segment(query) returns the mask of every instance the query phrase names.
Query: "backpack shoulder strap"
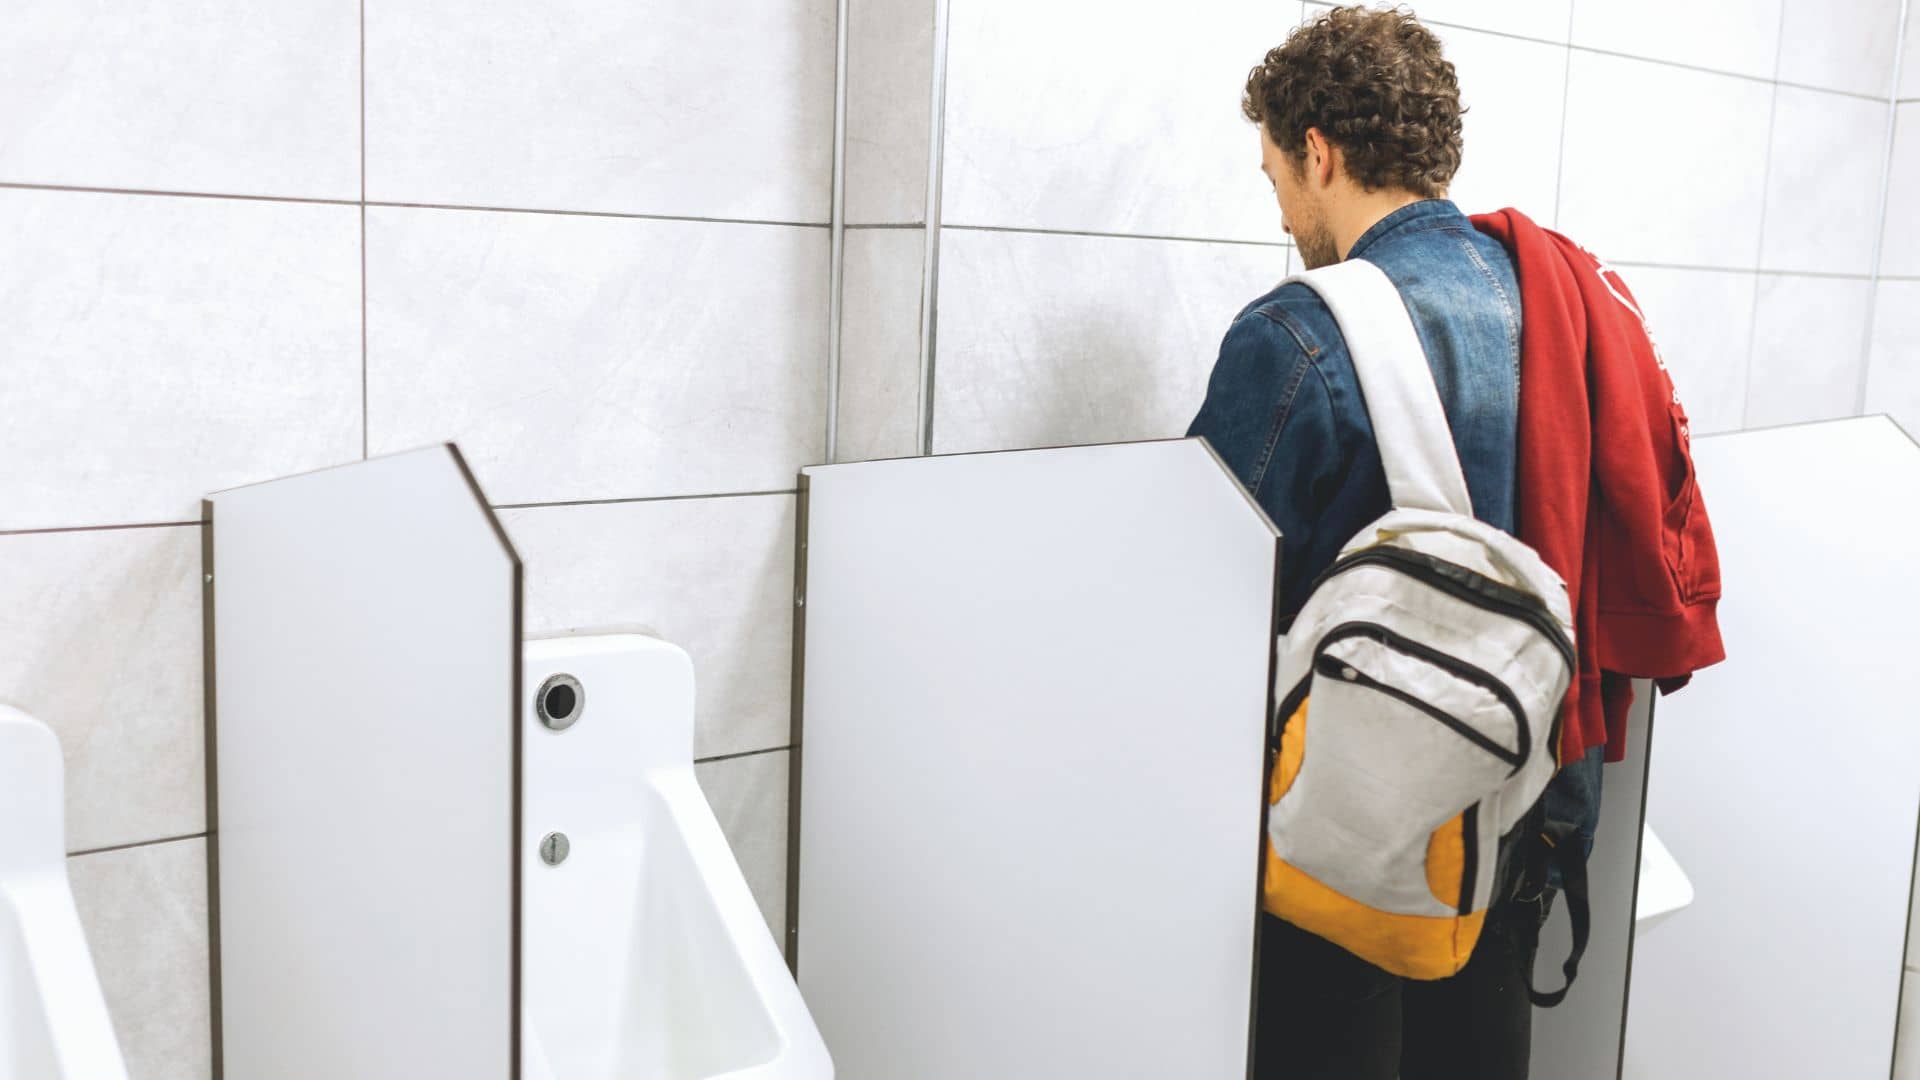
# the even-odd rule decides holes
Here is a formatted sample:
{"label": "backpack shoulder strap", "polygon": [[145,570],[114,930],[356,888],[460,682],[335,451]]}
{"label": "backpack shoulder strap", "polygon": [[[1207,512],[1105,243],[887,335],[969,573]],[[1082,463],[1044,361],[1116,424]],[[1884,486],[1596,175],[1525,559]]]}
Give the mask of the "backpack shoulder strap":
{"label": "backpack shoulder strap", "polygon": [[1379,267],[1358,258],[1289,276],[1287,280],[1311,287],[1331,309],[1352,358],[1385,469],[1392,499],[1396,508],[1433,510],[1472,516],[1467,486],[1432,372],[1399,292]]}

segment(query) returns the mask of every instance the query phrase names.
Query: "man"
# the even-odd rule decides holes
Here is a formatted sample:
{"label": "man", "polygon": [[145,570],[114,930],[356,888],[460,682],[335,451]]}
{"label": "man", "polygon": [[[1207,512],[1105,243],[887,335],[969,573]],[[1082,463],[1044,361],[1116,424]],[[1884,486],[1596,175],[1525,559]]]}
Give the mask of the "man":
{"label": "man", "polygon": [[[1433,370],[1477,518],[1514,533],[1521,300],[1513,262],[1500,242],[1483,235],[1444,195],[1462,157],[1461,107],[1455,73],[1433,34],[1407,13],[1338,7],[1301,28],[1250,73],[1242,109],[1259,130],[1261,163],[1303,264],[1309,269],[1356,257],[1378,265],[1399,290]],[[1420,1080],[1437,1077],[1503,1080],[1527,1076],[1531,1009],[1526,980],[1544,901],[1496,902],[1471,962],[1458,976],[1436,982],[1405,981],[1270,915],[1264,916],[1256,1061],[1262,1080]],[[1312,290],[1298,284],[1275,289],[1243,309],[1224,339],[1206,398],[1188,433],[1205,436],[1284,534],[1280,606],[1286,626],[1343,543],[1390,507],[1387,484],[1353,365],[1332,314]]]}

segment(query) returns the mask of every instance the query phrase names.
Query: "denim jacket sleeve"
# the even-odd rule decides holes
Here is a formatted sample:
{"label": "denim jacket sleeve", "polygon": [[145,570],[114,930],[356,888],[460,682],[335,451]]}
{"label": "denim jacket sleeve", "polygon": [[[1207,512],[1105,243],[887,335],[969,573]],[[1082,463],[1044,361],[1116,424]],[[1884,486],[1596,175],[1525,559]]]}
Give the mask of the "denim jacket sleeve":
{"label": "denim jacket sleeve", "polygon": [[1236,320],[1223,341],[1204,401],[1187,434],[1205,437],[1282,533],[1281,596],[1283,622],[1292,620],[1312,579],[1304,572],[1316,525],[1336,494],[1344,471],[1331,395],[1320,367],[1294,334],[1271,317],[1255,309]]}

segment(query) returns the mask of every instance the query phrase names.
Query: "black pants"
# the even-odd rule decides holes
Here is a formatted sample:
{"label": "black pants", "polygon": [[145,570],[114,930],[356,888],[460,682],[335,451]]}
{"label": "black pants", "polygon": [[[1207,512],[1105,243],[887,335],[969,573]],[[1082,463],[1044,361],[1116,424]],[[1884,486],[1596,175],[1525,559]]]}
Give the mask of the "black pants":
{"label": "black pants", "polygon": [[1260,1080],[1523,1080],[1528,1076],[1532,1013],[1525,978],[1532,965],[1534,935],[1526,932],[1526,920],[1544,921],[1543,904],[1510,902],[1493,908],[1468,966],[1450,979],[1420,982],[1391,975],[1335,945],[1269,915],[1263,915],[1255,1076]]}

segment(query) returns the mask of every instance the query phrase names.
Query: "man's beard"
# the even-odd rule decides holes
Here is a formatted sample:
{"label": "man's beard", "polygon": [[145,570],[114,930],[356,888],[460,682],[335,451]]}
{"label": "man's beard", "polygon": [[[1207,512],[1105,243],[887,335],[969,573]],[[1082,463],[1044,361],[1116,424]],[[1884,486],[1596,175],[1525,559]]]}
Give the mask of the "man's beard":
{"label": "man's beard", "polygon": [[1331,232],[1323,220],[1315,219],[1294,232],[1294,239],[1299,256],[1305,268],[1311,270],[1339,262],[1340,254]]}

